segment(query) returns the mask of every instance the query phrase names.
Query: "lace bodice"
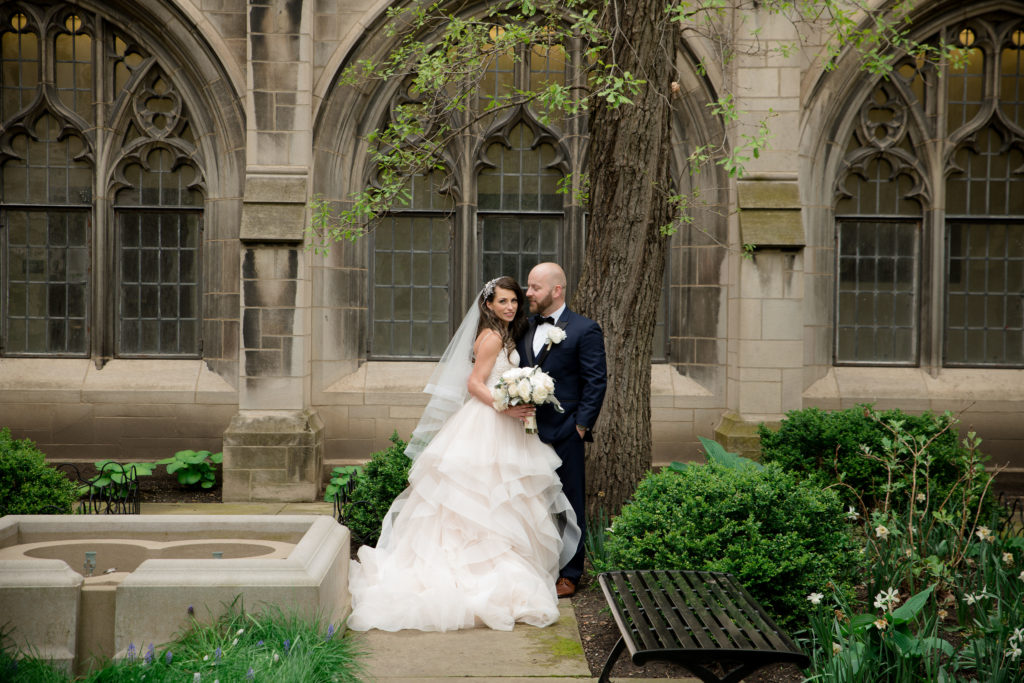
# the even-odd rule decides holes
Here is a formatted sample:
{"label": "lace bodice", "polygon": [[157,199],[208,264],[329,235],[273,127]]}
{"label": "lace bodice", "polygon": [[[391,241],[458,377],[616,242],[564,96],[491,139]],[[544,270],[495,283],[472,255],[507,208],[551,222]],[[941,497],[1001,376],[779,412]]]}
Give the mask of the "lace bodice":
{"label": "lace bodice", "polygon": [[494,365],[487,379],[487,387],[492,388],[496,385],[501,375],[508,370],[519,366],[519,356],[518,351],[514,349],[510,352],[503,349],[498,355]]}

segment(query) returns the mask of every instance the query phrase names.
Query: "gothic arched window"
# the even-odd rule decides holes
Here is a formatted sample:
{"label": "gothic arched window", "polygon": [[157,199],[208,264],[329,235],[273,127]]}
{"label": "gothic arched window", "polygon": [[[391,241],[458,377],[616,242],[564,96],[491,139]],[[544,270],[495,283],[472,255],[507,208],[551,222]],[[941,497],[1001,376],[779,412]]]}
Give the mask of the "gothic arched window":
{"label": "gothic arched window", "polygon": [[937,67],[905,60],[889,82],[877,85],[859,106],[836,187],[836,269],[835,360],[837,364],[1024,367],[1024,57],[1024,20],[996,13],[945,26],[939,37],[958,46],[963,61]]}
{"label": "gothic arched window", "polygon": [[151,54],[112,23],[79,7],[10,3],[0,8],[0,353],[11,356],[199,357],[201,353],[200,272],[199,250],[204,202],[203,170],[183,100]]}
{"label": "gothic arched window", "polygon": [[[585,121],[555,116],[545,125],[540,114],[525,104],[485,114],[452,145],[445,171],[412,178],[409,203],[390,212],[372,231],[372,247],[370,357],[385,359],[422,359],[439,357],[464,310],[460,303],[475,294],[482,279],[505,274],[517,278],[524,286],[530,269],[540,261],[565,261],[567,242],[575,249],[582,247],[583,213],[568,194],[559,191],[559,183],[569,172],[583,174],[582,162],[571,164],[569,158],[581,159]],[[481,79],[477,92],[478,108],[484,110],[489,99],[510,92],[512,88],[540,87],[544,82],[566,82],[570,61],[561,45],[536,45],[520,48],[519,54],[496,55]],[[396,95],[396,104],[408,102],[408,92]]]}

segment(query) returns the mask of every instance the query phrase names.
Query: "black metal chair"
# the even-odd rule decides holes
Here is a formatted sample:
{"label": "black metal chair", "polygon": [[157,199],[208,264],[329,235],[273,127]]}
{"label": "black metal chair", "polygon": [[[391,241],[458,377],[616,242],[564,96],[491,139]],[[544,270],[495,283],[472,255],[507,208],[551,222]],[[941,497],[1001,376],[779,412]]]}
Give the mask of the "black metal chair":
{"label": "black metal chair", "polygon": [[83,477],[77,465],[70,463],[63,463],[55,466],[80,486],[81,494],[74,508],[75,514],[141,514],[141,502],[137,472],[134,464],[123,464],[107,460],[100,468],[95,476],[88,478]]}

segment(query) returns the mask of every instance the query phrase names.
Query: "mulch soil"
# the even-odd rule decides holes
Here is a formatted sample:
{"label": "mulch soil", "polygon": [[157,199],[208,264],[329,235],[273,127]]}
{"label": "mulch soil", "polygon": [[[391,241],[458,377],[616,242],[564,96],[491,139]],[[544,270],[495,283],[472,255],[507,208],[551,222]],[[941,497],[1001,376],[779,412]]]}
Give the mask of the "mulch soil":
{"label": "mulch soil", "polygon": [[[198,487],[186,487],[179,484],[175,474],[167,474],[164,467],[160,465],[151,475],[138,477],[140,500],[144,503],[222,503],[221,492],[222,488],[219,476],[215,485],[209,489]],[[77,470],[79,478],[86,481],[96,475],[97,470],[92,463],[75,462],[71,463]],[[75,480],[75,469],[64,469],[66,475],[71,479]],[[59,462],[52,462],[51,465],[63,465]]]}

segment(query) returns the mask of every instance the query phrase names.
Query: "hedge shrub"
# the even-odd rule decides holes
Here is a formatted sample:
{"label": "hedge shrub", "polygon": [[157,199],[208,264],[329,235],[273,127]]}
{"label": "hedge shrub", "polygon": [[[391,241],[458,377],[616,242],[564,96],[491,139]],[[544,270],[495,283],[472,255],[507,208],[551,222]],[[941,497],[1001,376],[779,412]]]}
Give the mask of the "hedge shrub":
{"label": "hedge shrub", "polygon": [[784,626],[796,622],[801,628],[806,622],[796,620],[809,609],[808,593],[825,591],[830,580],[841,591],[849,590],[850,574],[855,565],[851,532],[838,495],[811,482],[798,481],[795,476],[774,465],[763,468],[729,468],[713,463],[650,474],[644,479],[607,534],[606,547],[611,564],[618,569],[681,569],[731,572]]}
{"label": "hedge shrub", "polygon": [[14,440],[8,428],[2,428],[0,432],[0,516],[12,514],[48,514],[71,513],[78,494],[77,486],[61,472],[46,464],[44,454],[28,439]]}
{"label": "hedge shrub", "polygon": [[[863,455],[862,444],[878,457],[886,452],[885,442],[894,435],[884,424],[893,421],[902,421],[902,431],[912,437],[927,441],[954,421],[952,415],[925,413],[919,416],[907,414],[899,410],[873,411],[870,405],[863,404],[851,409],[829,412],[814,408],[789,411],[776,432],[760,424],[761,460],[765,463],[776,463],[787,470],[816,480],[822,485],[830,485],[841,480],[850,486],[834,486],[845,504],[860,507],[858,492],[868,509],[877,508],[884,498],[887,473],[885,463]],[[961,476],[967,453],[954,426],[937,436],[926,452],[932,458],[929,475],[932,499],[940,501]],[[911,469],[908,462],[894,474],[896,489],[910,490]],[[892,498],[891,503],[897,510],[907,506],[906,494]],[[979,491],[988,480],[989,474],[983,474],[977,483]],[[917,472],[918,486],[922,485],[922,472]]]}
{"label": "hedge shrub", "polygon": [[371,459],[357,476],[355,484],[343,509],[343,515],[353,536],[362,539],[367,545],[375,545],[379,537],[383,520],[393,501],[408,486],[408,476],[412,462],[404,453],[406,445],[395,432],[391,437],[392,446],[372,454]]}

